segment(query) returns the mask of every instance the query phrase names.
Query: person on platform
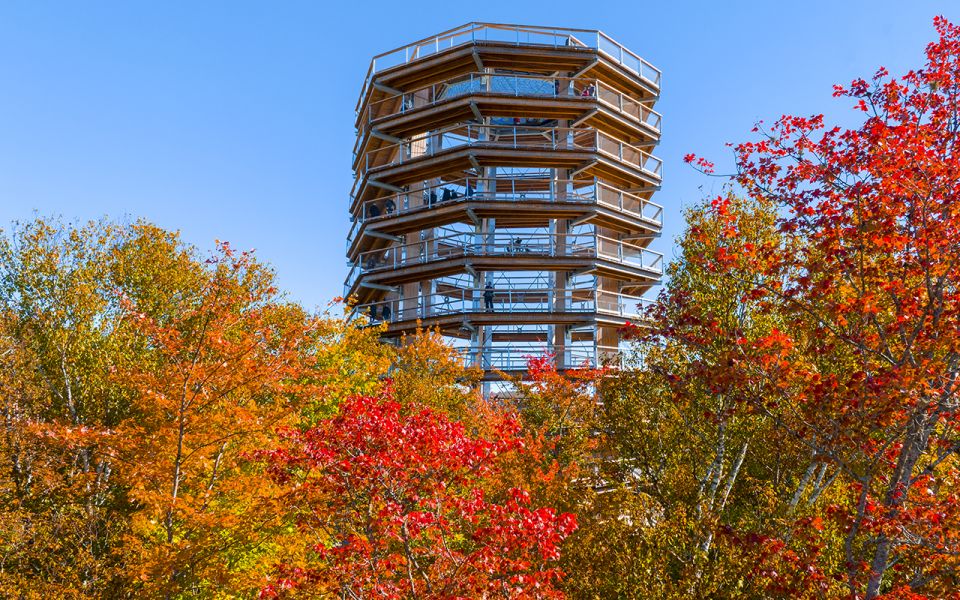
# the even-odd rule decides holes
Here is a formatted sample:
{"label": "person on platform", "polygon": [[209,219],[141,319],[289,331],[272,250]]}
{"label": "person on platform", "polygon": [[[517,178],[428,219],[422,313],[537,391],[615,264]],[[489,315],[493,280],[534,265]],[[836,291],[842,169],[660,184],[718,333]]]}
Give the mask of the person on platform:
{"label": "person on platform", "polygon": [[493,312],[494,310],[493,306],[494,292],[494,288],[491,282],[488,281],[485,286],[483,296],[484,300],[485,312]]}

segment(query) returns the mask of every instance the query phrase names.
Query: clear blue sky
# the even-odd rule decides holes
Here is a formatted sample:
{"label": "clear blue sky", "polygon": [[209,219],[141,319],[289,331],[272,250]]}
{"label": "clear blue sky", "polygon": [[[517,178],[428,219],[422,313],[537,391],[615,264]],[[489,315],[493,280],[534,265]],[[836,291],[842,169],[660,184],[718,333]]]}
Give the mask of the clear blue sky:
{"label": "clear blue sky", "polygon": [[218,238],[245,249],[253,248],[276,268],[281,286],[308,306],[322,305],[340,292],[345,270],[344,249],[355,102],[371,56],[462,23],[475,20],[602,29],[664,71],[660,112],[664,114],[663,140],[657,152],[665,161],[665,184],[656,199],[667,208],[664,238],[655,246],[671,257],[673,238],[682,230],[681,207],[719,189],[719,182],[696,174],[680,160],[688,151],[716,158],[720,170],[731,163],[724,142],[744,140],[756,119],[773,119],[783,113],[825,113],[834,120],[850,119],[849,103],[831,99],[831,86],[886,66],[895,74],[921,63],[924,45],[933,38],[932,17],[938,13],[960,21],[960,5],[947,1],[704,1],[614,2],[489,0],[481,3],[440,1],[185,2],[39,2],[11,0],[0,4],[0,226],[38,213],[76,219],[145,217],[163,227],[180,230],[188,241],[206,249]]}

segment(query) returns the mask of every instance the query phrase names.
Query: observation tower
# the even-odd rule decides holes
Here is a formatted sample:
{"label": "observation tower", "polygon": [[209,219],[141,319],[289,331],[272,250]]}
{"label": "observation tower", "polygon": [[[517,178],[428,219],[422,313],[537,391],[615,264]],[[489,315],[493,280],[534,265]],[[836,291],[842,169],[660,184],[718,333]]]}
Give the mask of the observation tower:
{"label": "observation tower", "polygon": [[462,353],[466,364],[483,368],[486,380],[497,380],[499,372],[524,375],[528,357],[550,353],[560,370],[614,362],[619,352],[618,328],[641,313],[645,292],[660,281],[663,256],[647,247],[661,233],[663,208],[650,200],[661,184],[661,161],[651,153],[660,139],[661,117],[653,108],[659,96],[661,71],[600,31],[479,23],[465,25],[374,57],[358,98],[350,212],[352,225],[347,242],[349,270],[344,293],[371,323],[386,323],[384,338],[396,340],[419,326],[435,328]]}

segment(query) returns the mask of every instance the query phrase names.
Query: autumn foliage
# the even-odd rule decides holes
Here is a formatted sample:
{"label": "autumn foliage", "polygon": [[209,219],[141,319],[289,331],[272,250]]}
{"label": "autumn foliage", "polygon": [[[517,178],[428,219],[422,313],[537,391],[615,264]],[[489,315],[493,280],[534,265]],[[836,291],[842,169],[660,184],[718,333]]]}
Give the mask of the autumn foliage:
{"label": "autumn foliage", "polygon": [[784,117],[755,129],[751,140],[734,146],[735,172],[717,176],[713,162],[690,153],[692,167],[728,181],[723,194],[690,208],[663,294],[644,320],[622,328],[632,343],[615,368],[557,371],[549,357],[532,357],[526,375],[485,396],[481,373],[467,370],[437,332],[419,331],[396,347],[379,341],[380,327],[301,307],[277,290],[271,268],[223,243],[207,255],[148,223],[71,225],[42,219],[16,226],[0,243],[0,595],[21,598],[811,598],[960,598],[960,399],[960,27],[936,18],[937,40],[928,46],[924,66],[895,79],[884,70],[833,92],[858,118],[852,128],[832,127],[824,116]]}
{"label": "autumn foliage", "polygon": [[486,405],[468,385],[472,378],[432,333],[423,332],[399,351],[379,342],[377,328],[362,328],[326,314],[313,314],[280,296],[269,267],[223,243],[205,257],[173,235],[144,223],[123,227],[101,222],[75,226],[40,220],[19,227],[1,248],[0,399],[4,469],[0,478],[0,588],[25,598],[114,597],[191,598],[352,592],[403,597],[413,594],[439,597],[555,597],[562,572],[557,565],[562,541],[575,529],[575,517],[535,503],[527,493],[497,478],[501,457],[521,452],[520,424],[507,411]]}
{"label": "autumn foliage", "polygon": [[764,538],[774,551],[760,557],[766,563],[792,551],[798,556],[792,570],[805,569],[811,576],[800,579],[783,572],[768,579],[780,593],[840,593],[858,597],[946,597],[957,588],[958,517],[957,399],[960,317],[960,203],[957,109],[960,104],[960,29],[941,18],[934,21],[940,39],[928,46],[926,65],[895,80],[882,68],[870,79],[835,87],[835,96],[852,100],[864,121],[856,128],[829,127],[823,117],[782,117],[770,126],[758,126],[759,139],[735,146],[737,171],[733,178],[745,200],[774,216],[773,229],[760,241],[743,234],[744,214],[731,197],[716,198],[706,210],[717,230],[690,229],[705,251],[687,259],[736,291],[739,304],[762,323],[758,328],[725,321],[683,295],[671,294],[661,338],[692,350],[711,344],[717,351],[711,361],[696,364],[695,376],[715,394],[728,399],[731,412],[762,416],[789,442],[808,451],[811,475],[797,474],[797,496],[804,497],[814,476],[823,470],[843,492],[828,501],[821,497],[815,514]]}
{"label": "autumn foliage", "polygon": [[462,425],[415,403],[400,405],[388,390],[380,397],[361,396],[344,403],[338,416],[312,429],[286,431],[282,448],[257,454],[267,463],[270,476],[286,490],[281,501],[292,509],[309,552],[301,561],[280,564],[277,581],[264,588],[260,595],[265,598],[284,596],[289,592],[346,597],[383,597],[390,598],[561,597],[555,585],[562,574],[556,566],[561,542],[576,528],[575,517],[547,508],[533,508],[528,493],[513,487],[504,503],[487,501],[482,484],[494,475],[501,455],[522,450],[515,420],[500,418],[490,439],[469,436]]}

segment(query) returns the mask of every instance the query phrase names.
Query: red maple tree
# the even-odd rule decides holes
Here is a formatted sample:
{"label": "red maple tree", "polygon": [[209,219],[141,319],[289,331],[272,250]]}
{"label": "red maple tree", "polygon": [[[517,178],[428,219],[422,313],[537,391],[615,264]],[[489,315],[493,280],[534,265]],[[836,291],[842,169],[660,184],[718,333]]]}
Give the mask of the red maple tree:
{"label": "red maple tree", "polygon": [[[960,474],[960,395],[960,135],[960,28],[939,17],[933,21],[940,38],[926,48],[926,65],[897,79],[881,67],[870,80],[857,79],[848,86],[836,86],[834,96],[852,99],[865,118],[856,128],[827,127],[821,114],[809,118],[784,116],[770,126],[758,125],[759,139],[734,146],[738,171],[732,178],[749,199],[776,211],[777,235],[769,242],[755,246],[741,241],[738,218],[728,198],[717,198],[710,207],[713,217],[726,224],[725,234],[698,260],[705,269],[747,285],[740,301],[763,314],[776,314],[778,325],[753,338],[734,328],[713,327],[703,309],[676,298],[672,325],[656,334],[689,345],[722,339],[729,349],[725,363],[705,366],[700,373],[715,392],[735,398],[741,410],[768,415],[823,463],[838,471],[849,501],[823,506],[822,519],[806,520],[808,533],[838,532],[830,553],[842,556],[840,571],[826,574],[844,581],[853,597],[946,597],[956,592],[960,551],[960,506],[956,487]],[[705,171],[713,170],[710,163],[690,154],[685,159]]]}
{"label": "red maple tree", "polygon": [[563,596],[555,587],[563,574],[556,566],[561,542],[577,527],[575,517],[549,508],[532,508],[526,491],[511,489],[508,500],[499,505],[485,500],[484,485],[495,473],[499,456],[519,450],[518,424],[510,417],[501,417],[487,438],[470,436],[463,425],[434,410],[395,401],[389,389],[384,395],[357,397],[341,405],[338,416],[307,430],[286,430],[284,447],[258,454],[267,463],[269,476],[287,490],[282,501],[295,512],[305,553],[292,552],[289,560],[278,566],[277,578],[263,589],[261,597],[269,598],[304,592],[349,597],[471,598],[475,597],[544,598]]}

